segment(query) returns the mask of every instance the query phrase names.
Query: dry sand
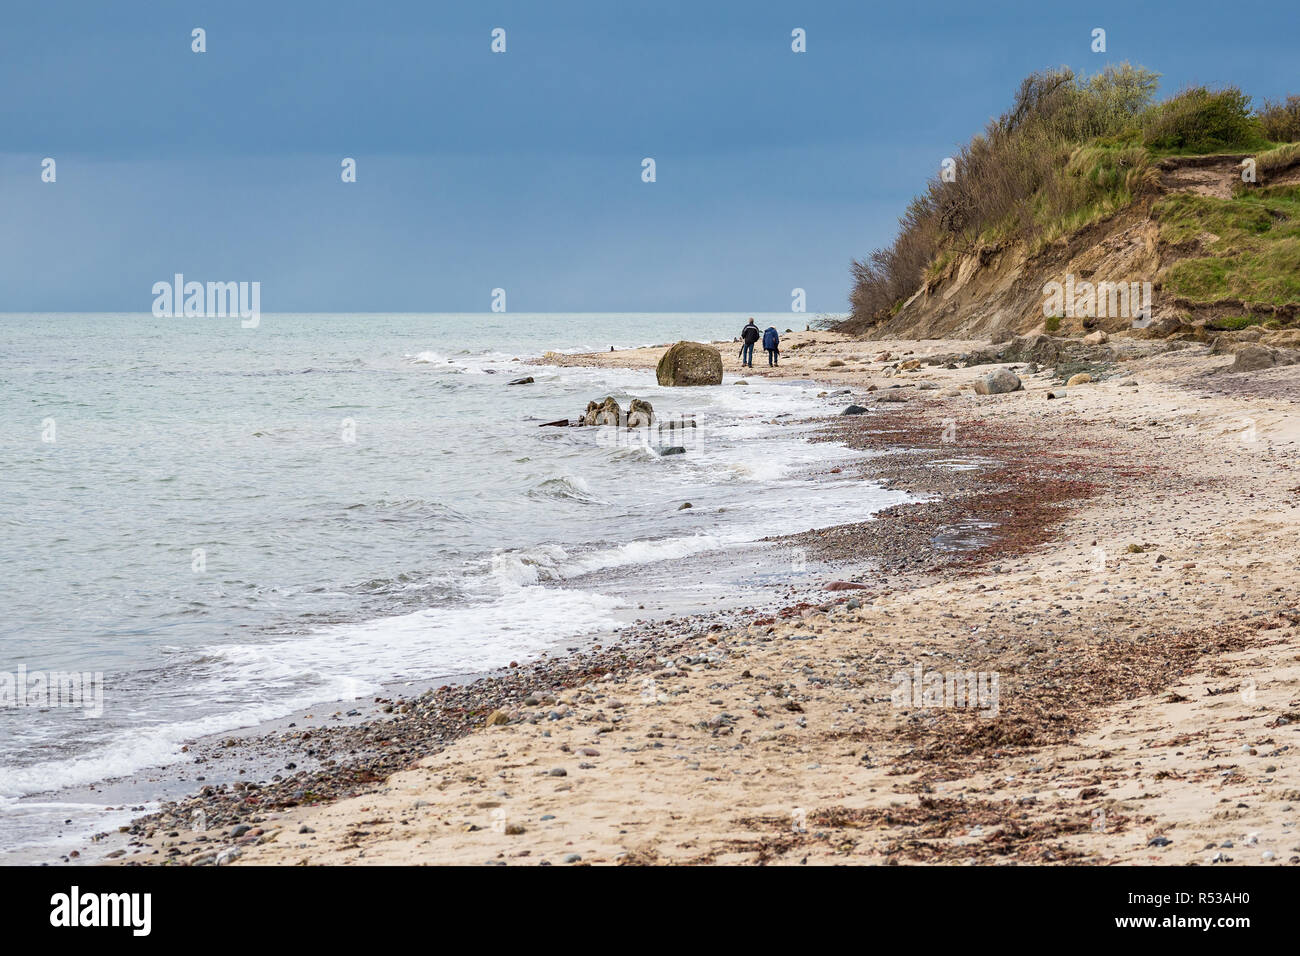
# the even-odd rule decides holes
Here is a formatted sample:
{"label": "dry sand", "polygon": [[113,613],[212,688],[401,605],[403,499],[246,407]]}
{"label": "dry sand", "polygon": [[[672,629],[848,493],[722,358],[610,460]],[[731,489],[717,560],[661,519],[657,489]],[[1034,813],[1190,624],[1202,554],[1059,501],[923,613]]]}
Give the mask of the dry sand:
{"label": "dry sand", "polygon": [[[926,380],[938,385],[852,421],[861,430],[886,419],[957,436],[954,447],[973,454],[999,429],[1080,477],[1107,474],[1090,497],[1061,504],[1046,536],[959,572],[892,575],[868,589],[830,592],[842,604],[702,637],[683,655],[566,690],[558,702],[515,708],[508,724],[483,727],[357,798],[268,814],[243,845],[239,864],[490,863],[1007,863],[1300,863],[1300,635],[1295,603],[1300,415],[1284,394],[1300,377],[1297,368],[1202,378],[1231,360],[1199,347],[1122,362],[1109,379],[1071,388],[1063,400],[1045,398],[1058,385],[1045,373],[1023,375],[1026,391],[981,398],[968,389],[989,367],[891,372],[894,362],[988,343],[856,341],[825,332],[787,335],[779,371],[757,365],[743,374],[816,379],[855,388],[855,401]],[[973,708],[896,706],[893,674],[925,670],[999,675],[997,716]],[[653,369],[660,349],[550,358],[560,362]],[[159,835],[150,842],[161,858],[194,834]],[[720,344],[730,381],[739,375],[735,345]],[[1249,379],[1251,397],[1236,398],[1233,382]]]}

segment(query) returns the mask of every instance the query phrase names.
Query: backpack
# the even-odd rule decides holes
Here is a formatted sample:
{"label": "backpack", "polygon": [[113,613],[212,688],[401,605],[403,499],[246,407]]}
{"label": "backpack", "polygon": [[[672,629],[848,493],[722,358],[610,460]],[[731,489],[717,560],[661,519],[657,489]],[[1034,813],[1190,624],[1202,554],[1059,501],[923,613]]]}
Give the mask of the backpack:
{"label": "backpack", "polygon": [[778,348],[779,344],[779,336],[775,327],[770,327],[763,333],[763,348],[766,350],[773,350]]}

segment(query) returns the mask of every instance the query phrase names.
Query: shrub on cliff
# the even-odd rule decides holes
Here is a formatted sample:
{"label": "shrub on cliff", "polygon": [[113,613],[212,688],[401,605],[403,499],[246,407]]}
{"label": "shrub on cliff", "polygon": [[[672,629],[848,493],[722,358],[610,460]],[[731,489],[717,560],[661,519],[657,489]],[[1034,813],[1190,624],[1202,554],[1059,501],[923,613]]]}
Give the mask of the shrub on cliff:
{"label": "shrub on cliff", "polygon": [[1234,86],[1215,91],[1200,86],[1190,88],[1147,111],[1142,120],[1143,142],[1149,149],[1199,154],[1235,150],[1250,150],[1267,146],[1261,122],[1250,110],[1250,97]]}
{"label": "shrub on cliff", "polygon": [[1257,114],[1264,134],[1269,140],[1279,143],[1291,143],[1300,142],[1300,95],[1293,94],[1281,102],[1266,101]]}

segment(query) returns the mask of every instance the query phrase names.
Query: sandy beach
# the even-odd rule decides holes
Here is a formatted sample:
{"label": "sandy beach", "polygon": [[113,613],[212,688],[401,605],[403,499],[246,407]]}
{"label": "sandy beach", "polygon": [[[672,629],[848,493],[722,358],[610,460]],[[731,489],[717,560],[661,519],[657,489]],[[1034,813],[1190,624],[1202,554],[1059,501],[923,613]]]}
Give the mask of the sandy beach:
{"label": "sandy beach", "polygon": [[[1298,864],[1295,805],[1300,804],[1300,643],[1296,629],[1298,451],[1294,367],[1229,374],[1232,357],[1200,344],[1113,339],[1087,382],[1066,388],[1048,370],[1013,361],[1024,391],[977,396],[970,386],[997,365],[965,366],[954,354],[989,348],[989,342],[864,342],[826,331],[786,335],[779,369],[739,369],[732,343],[720,343],[731,389],[739,375],[815,379],[868,411],[826,420],[824,436],[872,453],[854,468],[868,478],[927,496],[866,521],[783,539],[794,555],[856,561],[859,571],[785,607],[745,609],[729,624],[646,627],[614,648],[590,648],[541,670],[520,667],[499,689],[499,706],[486,715],[446,688],[401,705],[367,731],[376,747],[401,738],[403,720],[446,721],[443,745],[390,762],[352,783],[355,795],[325,803],[280,789],[220,788],[136,823],[121,862],[193,864],[580,864],[735,863],[784,864],[1045,863]],[[653,370],[662,348],[548,357],[546,362]],[[205,833],[187,827],[197,806],[209,814]]]}

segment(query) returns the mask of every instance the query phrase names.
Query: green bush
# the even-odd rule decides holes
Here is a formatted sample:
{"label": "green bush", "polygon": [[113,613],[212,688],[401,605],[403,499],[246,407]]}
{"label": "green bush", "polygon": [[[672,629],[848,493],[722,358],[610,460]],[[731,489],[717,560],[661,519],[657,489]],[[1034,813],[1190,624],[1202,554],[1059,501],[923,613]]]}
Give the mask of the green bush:
{"label": "green bush", "polygon": [[1282,102],[1265,101],[1264,105],[1257,114],[1264,134],[1270,141],[1281,143],[1292,143],[1300,141],[1300,95],[1291,94]]}
{"label": "green bush", "polygon": [[1244,316],[1232,316],[1213,320],[1206,323],[1206,329],[1217,331],[1235,331],[1259,324],[1264,320],[1260,317]]}
{"label": "green bush", "polygon": [[1045,330],[1049,333],[1054,334],[1060,330],[1062,320],[1062,316],[1050,316],[1045,319]]}
{"label": "green bush", "polygon": [[1192,87],[1147,111],[1142,118],[1143,143],[1150,149],[1169,152],[1208,153],[1230,150],[1248,150],[1268,145],[1261,122],[1250,111],[1250,97],[1234,86],[1214,92],[1204,87]]}

